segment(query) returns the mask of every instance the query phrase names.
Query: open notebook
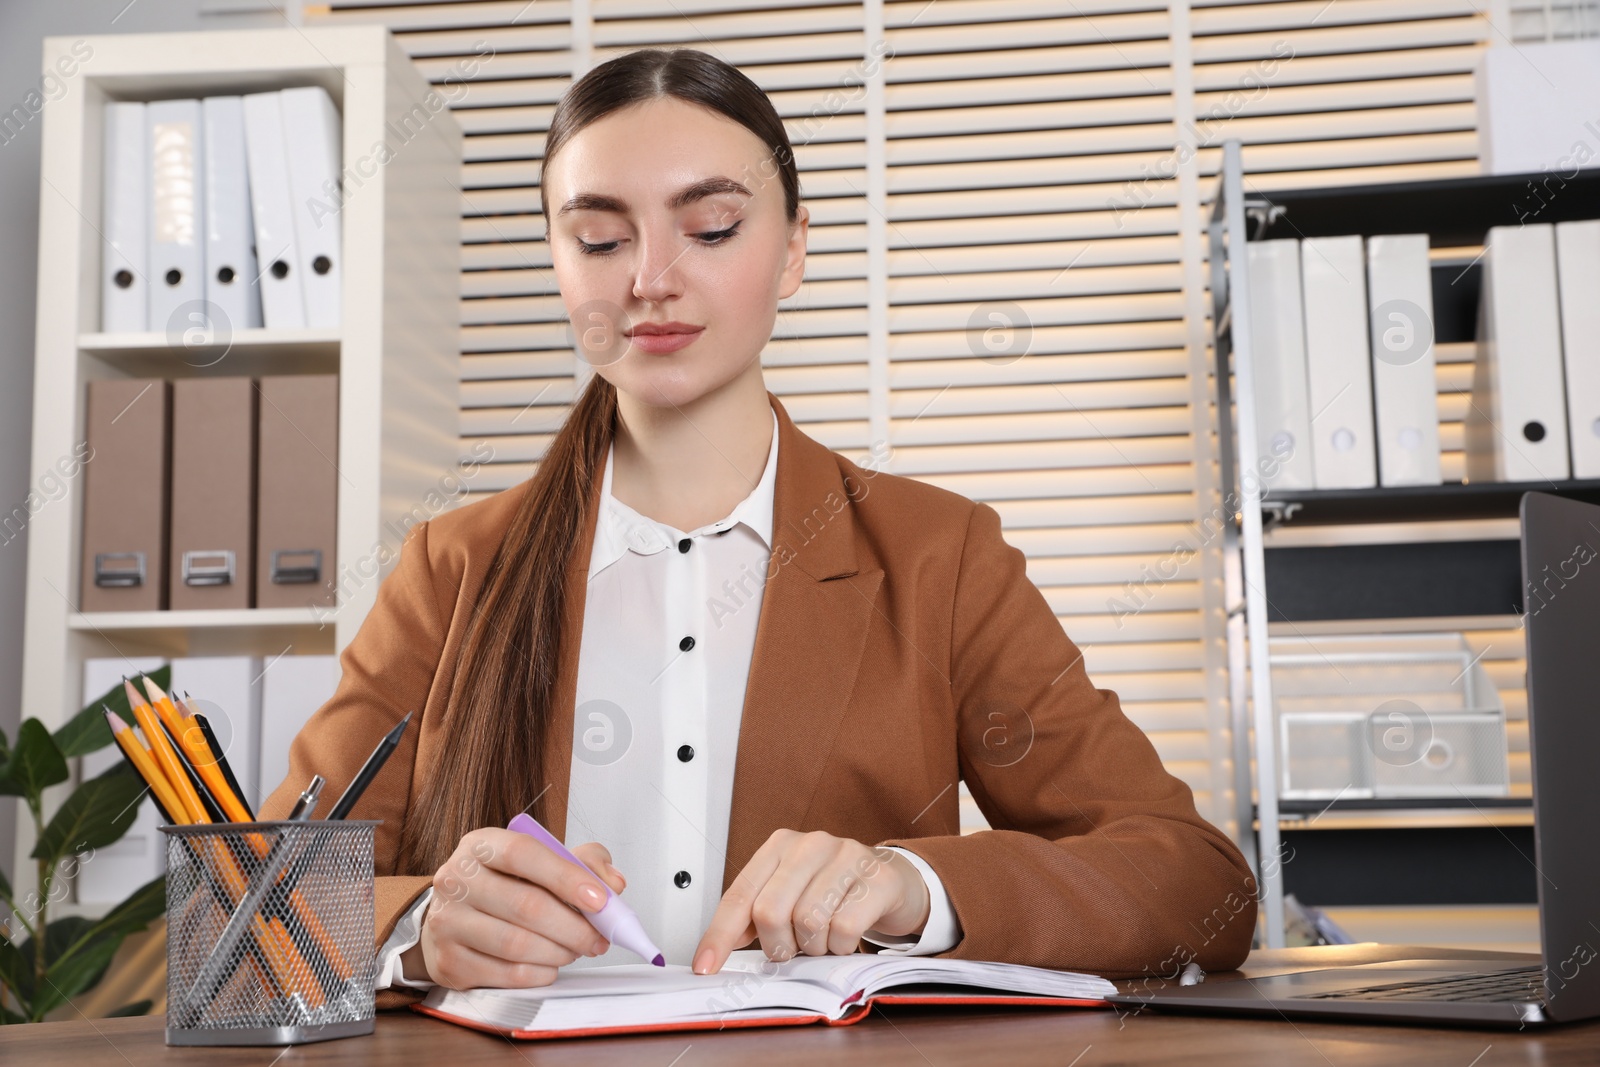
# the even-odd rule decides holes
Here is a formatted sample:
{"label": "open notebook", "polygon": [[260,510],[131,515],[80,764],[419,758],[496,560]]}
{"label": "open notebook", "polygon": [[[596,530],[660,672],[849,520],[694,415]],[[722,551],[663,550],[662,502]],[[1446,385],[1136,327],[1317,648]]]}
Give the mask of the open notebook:
{"label": "open notebook", "polygon": [[1019,965],[925,957],[884,957],[863,952],[846,956],[800,956],[780,964],[767,959],[760,948],[734,951],[717,975],[695,975],[687,965],[621,965],[561,973],[551,985],[526,989],[432,990],[415,1010],[466,1026],[525,1039],[696,1029],[807,1024],[849,1025],[869,1015],[873,1003],[990,1004],[1099,1007],[1117,990],[1110,982],[1095,976]]}

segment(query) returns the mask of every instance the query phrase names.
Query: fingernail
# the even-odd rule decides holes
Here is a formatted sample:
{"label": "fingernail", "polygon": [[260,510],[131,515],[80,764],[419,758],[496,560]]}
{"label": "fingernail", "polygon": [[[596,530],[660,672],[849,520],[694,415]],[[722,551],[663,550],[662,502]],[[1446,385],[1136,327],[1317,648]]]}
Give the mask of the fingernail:
{"label": "fingernail", "polygon": [[701,952],[696,958],[693,967],[694,973],[701,974],[705,974],[709,973],[714,959],[714,951],[707,949]]}
{"label": "fingernail", "polygon": [[595,886],[586,884],[579,888],[579,896],[594,909],[599,909],[605,902],[605,897],[602,891]]}
{"label": "fingernail", "polygon": [[591,955],[597,956],[602,954],[607,950],[608,946],[606,941],[602,939],[595,942],[591,948]]}

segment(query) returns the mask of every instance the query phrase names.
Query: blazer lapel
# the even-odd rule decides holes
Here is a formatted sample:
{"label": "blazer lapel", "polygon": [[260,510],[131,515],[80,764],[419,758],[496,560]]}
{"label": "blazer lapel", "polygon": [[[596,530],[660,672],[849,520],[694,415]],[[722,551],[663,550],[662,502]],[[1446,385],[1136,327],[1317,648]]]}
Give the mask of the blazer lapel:
{"label": "blazer lapel", "polygon": [[780,438],[774,500],[773,552],[767,575],[741,718],[723,882],[723,892],[775,829],[800,827],[818,789],[829,750],[851,693],[883,574],[881,568],[859,564],[851,500],[832,452],[796,429],[780,401],[768,393],[778,416]]}

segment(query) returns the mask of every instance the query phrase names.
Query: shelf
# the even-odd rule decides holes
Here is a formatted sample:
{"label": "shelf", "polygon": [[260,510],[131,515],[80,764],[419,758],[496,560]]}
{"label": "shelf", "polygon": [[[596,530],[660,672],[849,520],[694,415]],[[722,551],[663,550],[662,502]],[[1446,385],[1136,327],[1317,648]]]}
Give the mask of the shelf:
{"label": "shelf", "polygon": [[1442,485],[1349,490],[1312,490],[1268,489],[1261,501],[1262,510],[1283,511],[1285,525],[1327,525],[1343,523],[1445,521],[1518,517],[1521,496],[1528,491],[1546,492],[1592,503],[1600,503],[1600,479],[1507,483],[1501,482],[1451,483]]}
{"label": "shelf", "polygon": [[322,613],[310,608],[276,608],[270,609],[204,610],[72,613],[67,616],[67,630],[74,635],[82,656],[162,655],[169,657],[304,654],[331,654],[339,651],[336,639],[339,617],[335,610]]}
{"label": "shelf", "polygon": [[1264,570],[1270,594],[1265,600],[1269,622],[1308,622],[1495,615],[1521,611],[1523,595],[1519,540],[1486,540],[1281,547],[1264,549]]}
{"label": "shelf", "polygon": [[1329,802],[1316,800],[1280,800],[1279,828],[1297,830],[1408,829],[1434,829],[1494,826],[1533,826],[1533,811],[1530,797],[1507,797],[1439,798],[1380,798]]}
{"label": "shelf", "polygon": [[280,373],[338,373],[341,342],[339,331],[264,329],[240,330],[216,343],[185,345],[182,338],[155,331],[131,333],[83,333],[78,336],[78,351],[136,376],[181,377],[220,374],[256,375]]}
{"label": "shelf", "polygon": [[1507,796],[1489,796],[1342,798],[1331,801],[1318,799],[1280,799],[1279,812],[1315,812],[1328,810],[1371,811],[1400,811],[1430,808],[1438,809],[1459,808],[1531,808],[1531,797],[1511,795]]}
{"label": "shelf", "polygon": [[[227,347],[273,352],[336,348],[341,341],[338,331],[304,329],[300,330],[254,328],[235,331],[226,342]],[[117,352],[182,349],[186,347],[181,340],[159,331],[117,333],[84,333],[79,336],[79,349],[100,354],[113,354]]]}
{"label": "shelf", "polygon": [[1481,244],[1490,226],[1547,223],[1597,217],[1600,200],[1600,170],[1586,168],[1571,177],[1561,176],[1562,187],[1543,198],[1534,193],[1550,179],[1549,173],[1483,175],[1437,180],[1273,191],[1251,189],[1245,198],[1247,203],[1268,202],[1285,210],[1264,226],[1251,226],[1250,240],[1359,234],[1428,233],[1434,248]]}
{"label": "shelf", "polygon": [[325,616],[310,608],[272,608],[266,609],[182,610],[123,612],[75,612],[68,616],[69,629],[95,631],[103,633],[158,630],[247,628],[256,630],[287,627],[317,626],[333,622],[337,611],[330,611]]}

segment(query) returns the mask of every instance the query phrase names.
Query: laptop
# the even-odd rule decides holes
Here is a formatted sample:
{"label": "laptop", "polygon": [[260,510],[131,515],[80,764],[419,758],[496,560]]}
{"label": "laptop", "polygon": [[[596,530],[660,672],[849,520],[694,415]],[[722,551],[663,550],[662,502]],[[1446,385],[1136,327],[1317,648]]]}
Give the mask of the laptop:
{"label": "laptop", "polygon": [[1526,966],[1502,959],[1411,960],[1140,991],[1109,998],[1124,1008],[1211,1014],[1219,1013],[1520,1028],[1600,1017],[1600,817],[1600,506],[1531,491],[1521,498],[1521,562],[1524,582],[1529,734],[1542,962]]}

